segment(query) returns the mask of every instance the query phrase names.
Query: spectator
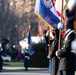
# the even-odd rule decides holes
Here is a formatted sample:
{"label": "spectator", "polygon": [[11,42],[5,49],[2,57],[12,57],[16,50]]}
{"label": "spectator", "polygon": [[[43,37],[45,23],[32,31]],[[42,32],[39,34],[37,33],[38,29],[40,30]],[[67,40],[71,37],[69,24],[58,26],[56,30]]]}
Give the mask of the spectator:
{"label": "spectator", "polygon": [[19,48],[18,53],[17,60],[21,60],[22,58],[22,54],[20,49]]}

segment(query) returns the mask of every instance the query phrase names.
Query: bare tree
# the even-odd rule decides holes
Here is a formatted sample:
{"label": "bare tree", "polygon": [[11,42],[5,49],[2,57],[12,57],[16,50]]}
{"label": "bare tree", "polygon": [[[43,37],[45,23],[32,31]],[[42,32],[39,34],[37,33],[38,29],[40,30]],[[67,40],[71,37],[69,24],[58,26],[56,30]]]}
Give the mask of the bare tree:
{"label": "bare tree", "polygon": [[18,41],[22,39],[19,38],[22,38],[22,34],[24,30],[25,34],[25,38],[28,31],[28,27],[30,23],[31,26],[31,29],[32,35],[36,35],[37,29],[37,18],[35,14],[34,16],[34,12],[35,0],[30,1],[32,0],[27,1],[29,0],[0,0],[0,36],[1,40],[3,38],[10,38],[12,44],[13,43],[18,43]]}

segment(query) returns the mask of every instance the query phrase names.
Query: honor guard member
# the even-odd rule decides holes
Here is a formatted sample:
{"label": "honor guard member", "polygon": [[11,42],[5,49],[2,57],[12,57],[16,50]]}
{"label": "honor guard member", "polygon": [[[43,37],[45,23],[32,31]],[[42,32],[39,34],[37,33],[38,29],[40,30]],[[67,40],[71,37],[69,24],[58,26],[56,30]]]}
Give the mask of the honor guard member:
{"label": "honor guard member", "polygon": [[[72,49],[71,46],[72,42],[75,38],[74,24],[74,18],[76,6],[76,3],[74,3],[72,8],[71,9],[70,11],[68,7],[68,9],[66,9],[66,15],[67,19],[66,30],[65,34],[62,38],[62,45],[60,50],[56,51],[56,56],[59,57],[60,57],[59,68],[59,70],[58,75],[74,75],[75,71],[75,55],[73,51],[72,53]],[[72,1],[73,0],[71,0],[71,1]]]}
{"label": "honor guard member", "polygon": [[53,40],[52,39],[53,37],[49,28],[46,33],[46,37],[45,40],[46,38],[47,47],[47,57],[49,60],[49,72],[51,72],[52,66],[52,62],[49,56],[48,55],[49,54],[51,45]]}
{"label": "honor guard member", "polygon": [[28,69],[30,57],[29,58],[29,53],[28,49],[26,49],[24,55],[24,67],[26,72]]}
{"label": "honor guard member", "polygon": [[59,36],[59,28],[63,29],[63,23],[59,22],[58,25],[58,29],[53,29],[52,33],[54,38],[53,39],[53,43],[52,41],[50,52],[49,51],[49,56],[52,60],[52,68],[51,75],[57,75],[59,63],[59,59],[58,58],[55,54],[55,53],[58,49]]}

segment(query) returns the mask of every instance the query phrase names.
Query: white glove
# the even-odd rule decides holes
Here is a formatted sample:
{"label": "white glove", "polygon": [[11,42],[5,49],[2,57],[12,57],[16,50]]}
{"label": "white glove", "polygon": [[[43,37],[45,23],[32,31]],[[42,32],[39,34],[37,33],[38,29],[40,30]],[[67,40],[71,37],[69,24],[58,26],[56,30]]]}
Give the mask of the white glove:
{"label": "white glove", "polygon": [[55,55],[58,57],[58,51],[56,51]]}
{"label": "white glove", "polygon": [[50,56],[48,54],[47,58],[50,59]]}
{"label": "white glove", "polygon": [[46,36],[48,36],[50,32],[48,30],[46,33]]}
{"label": "white glove", "polygon": [[59,28],[63,29],[64,26],[62,22],[59,22],[58,25],[58,30]]}

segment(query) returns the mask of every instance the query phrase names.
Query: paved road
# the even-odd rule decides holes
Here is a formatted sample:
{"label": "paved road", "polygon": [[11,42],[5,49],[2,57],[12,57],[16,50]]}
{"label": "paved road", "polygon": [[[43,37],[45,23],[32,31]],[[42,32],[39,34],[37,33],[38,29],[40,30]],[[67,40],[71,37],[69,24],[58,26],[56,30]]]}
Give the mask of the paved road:
{"label": "paved road", "polygon": [[31,71],[30,70],[28,71],[4,71],[0,72],[0,75],[49,75],[51,74],[47,71],[33,71],[35,70]]}
{"label": "paved road", "polygon": [[[28,71],[24,71],[24,69],[18,69],[14,70],[16,69],[12,70],[7,69],[9,70],[2,70],[2,72],[0,72],[0,75],[50,75],[50,74],[47,69],[39,69],[35,68],[37,69],[33,68],[35,69],[29,69]],[[76,71],[75,74],[76,75]]]}
{"label": "paved road", "polygon": [[48,73],[48,68],[28,68],[28,71],[25,71],[23,67],[3,67],[3,69],[1,73],[0,71],[0,75],[50,75],[49,71]]}

